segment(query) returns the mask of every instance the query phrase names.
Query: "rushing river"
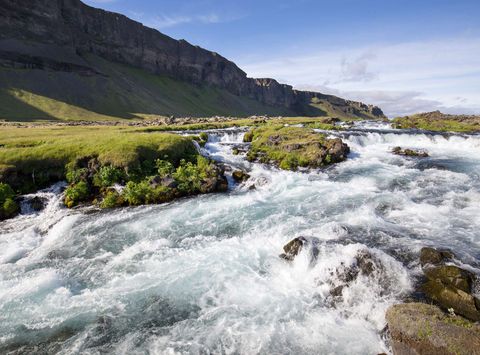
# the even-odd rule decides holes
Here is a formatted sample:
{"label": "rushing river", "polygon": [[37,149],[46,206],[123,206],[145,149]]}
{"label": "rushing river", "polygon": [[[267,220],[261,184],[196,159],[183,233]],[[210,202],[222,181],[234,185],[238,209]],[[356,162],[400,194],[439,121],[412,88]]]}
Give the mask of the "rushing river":
{"label": "rushing river", "polygon": [[[230,130],[211,132],[203,153],[231,166],[248,170],[252,178],[244,185],[231,184],[229,193],[186,198],[169,204],[104,211],[88,208],[69,210],[61,207],[61,184],[37,194],[49,199],[47,207],[40,213],[28,211],[14,219],[0,223],[0,353],[121,354],[376,354],[390,351],[384,337],[385,311],[389,306],[410,297],[420,274],[418,252],[422,246],[448,247],[474,272],[480,267],[480,137],[390,130],[387,124],[359,124],[350,131],[337,132],[352,149],[347,162],[315,172],[287,172],[248,162],[243,157],[232,155],[232,147],[242,141],[243,132]],[[356,254],[367,249],[382,265],[382,269],[368,277],[359,277],[343,289],[341,298],[333,301],[330,292],[337,276],[335,270],[353,264]],[[315,237],[320,239],[318,260],[313,266],[303,253],[290,264],[279,258],[283,244],[297,236]],[[389,151],[395,146],[426,149],[430,158],[407,158],[394,155]]]}

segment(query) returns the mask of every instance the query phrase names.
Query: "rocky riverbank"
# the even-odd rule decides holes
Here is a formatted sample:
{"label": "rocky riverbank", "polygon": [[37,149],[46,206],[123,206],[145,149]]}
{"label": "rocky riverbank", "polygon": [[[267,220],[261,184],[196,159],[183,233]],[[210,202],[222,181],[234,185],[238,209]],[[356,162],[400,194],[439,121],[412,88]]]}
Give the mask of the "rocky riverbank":
{"label": "rocky riverbank", "polygon": [[467,133],[480,132],[480,116],[476,115],[454,115],[441,113],[440,111],[432,111],[434,112],[421,113],[409,116],[395,118],[392,124],[394,128],[407,129],[414,128],[432,131],[451,132],[465,132]]}

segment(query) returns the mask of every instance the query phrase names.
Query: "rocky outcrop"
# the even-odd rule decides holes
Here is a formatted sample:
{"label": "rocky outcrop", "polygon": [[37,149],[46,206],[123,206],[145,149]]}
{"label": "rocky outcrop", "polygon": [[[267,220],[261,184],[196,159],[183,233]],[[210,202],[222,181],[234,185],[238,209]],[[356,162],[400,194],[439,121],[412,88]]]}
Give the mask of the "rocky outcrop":
{"label": "rocky outcrop", "polygon": [[377,107],[318,93],[294,90],[291,86],[282,84],[273,79],[252,79],[232,62],[218,54],[193,45],[184,40],[175,40],[153,29],[147,27],[122,15],[90,7],[77,0],[1,0],[0,5],[0,66],[28,69],[44,69],[77,73],[88,76],[103,75],[102,71],[98,69],[88,61],[88,55],[95,55],[112,62],[125,64],[142,69],[154,74],[162,75],[199,85],[207,85],[223,89],[236,95],[256,100],[271,106],[287,108],[299,114],[319,115],[322,111],[310,106],[313,101],[323,100],[329,103],[336,111],[352,117],[371,118],[384,118],[383,112]]}
{"label": "rocky outcrop", "polygon": [[472,323],[459,316],[445,314],[438,307],[421,303],[408,303],[391,306],[386,314],[391,341],[394,355],[413,355],[434,354],[438,355],[447,354],[457,355],[462,354],[469,355],[480,354],[480,325]]}
{"label": "rocky outcrop", "polygon": [[392,149],[392,153],[396,155],[406,156],[411,157],[421,157],[419,158],[429,157],[429,153],[424,150],[408,149],[410,148],[402,149],[403,148],[397,146]]}

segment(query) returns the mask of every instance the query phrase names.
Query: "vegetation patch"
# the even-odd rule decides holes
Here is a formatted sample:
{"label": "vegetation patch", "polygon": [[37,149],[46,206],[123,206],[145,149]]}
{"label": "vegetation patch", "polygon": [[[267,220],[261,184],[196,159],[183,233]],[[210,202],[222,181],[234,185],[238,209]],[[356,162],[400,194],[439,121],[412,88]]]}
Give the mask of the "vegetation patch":
{"label": "vegetation patch", "polygon": [[12,217],[18,212],[19,208],[18,204],[15,201],[15,193],[9,185],[4,183],[0,183],[0,220]]}
{"label": "vegetation patch", "polygon": [[345,160],[349,150],[348,146],[342,142],[340,138],[332,139],[327,139],[325,135],[314,132],[311,128],[274,125],[266,125],[266,126],[255,128],[245,134],[244,141],[251,142],[251,146],[246,158],[252,161],[259,161],[265,163],[274,163],[280,168],[286,170],[296,170],[300,167],[316,168]]}
{"label": "vegetation patch", "polygon": [[415,115],[395,118],[392,123],[392,127],[402,129],[420,129],[432,131],[447,132],[462,132],[467,133],[480,132],[480,116],[456,115],[452,115],[444,114],[438,111],[417,114]]}

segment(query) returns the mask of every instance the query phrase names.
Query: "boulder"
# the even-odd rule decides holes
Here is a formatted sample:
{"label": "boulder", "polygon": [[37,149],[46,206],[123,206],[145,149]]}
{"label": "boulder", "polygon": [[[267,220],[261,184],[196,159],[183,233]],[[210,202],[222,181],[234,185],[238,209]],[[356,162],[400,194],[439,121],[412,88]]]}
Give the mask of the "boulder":
{"label": "boulder", "polygon": [[450,260],[454,258],[454,254],[452,252],[445,250],[437,250],[433,248],[427,247],[423,247],[420,252],[420,262],[422,266],[427,264],[438,265],[446,261]]}
{"label": "boulder", "polygon": [[237,182],[243,182],[249,179],[250,177],[251,176],[243,171],[239,170],[234,170],[232,174],[232,178]]}
{"label": "boulder", "polygon": [[318,245],[319,240],[317,238],[297,237],[289,242],[283,247],[284,253],[280,254],[279,257],[285,260],[289,261],[293,261],[295,258],[303,249],[308,248],[310,256],[310,263],[314,263],[316,261],[319,252]]}
{"label": "boulder", "polygon": [[420,303],[406,303],[404,304],[394,305],[387,310],[386,317],[394,355],[428,355],[454,354],[463,355],[480,354],[480,325],[470,322],[459,316],[448,315],[443,312],[436,306]]}
{"label": "boulder", "polygon": [[429,157],[429,155],[427,151],[423,150],[409,149],[410,148],[405,149],[401,149],[403,148],[397,146],[392,149],[392,153],[397,155],[413,157]]}
{"label": "boulder", "polygon": [[438,278],[437,280],[430,280],[422,285],[421,290],[424,292],[428,299],[435,301],[440,306],[445,309],[453,309],[454,312],[467,318],[474,321],[480,321],[480,301],[475,297],[469,293],[450,285],[442,283]]}
{"label": "boulder", "polygon": [[470,294],[472,285],[475,278],[474,274],[468,271],[453,265],[443,265],[436,267],[424,269],[424,273],[427,278],[432,281],[439,281],[445,285],[454,287],[459,289]]}

